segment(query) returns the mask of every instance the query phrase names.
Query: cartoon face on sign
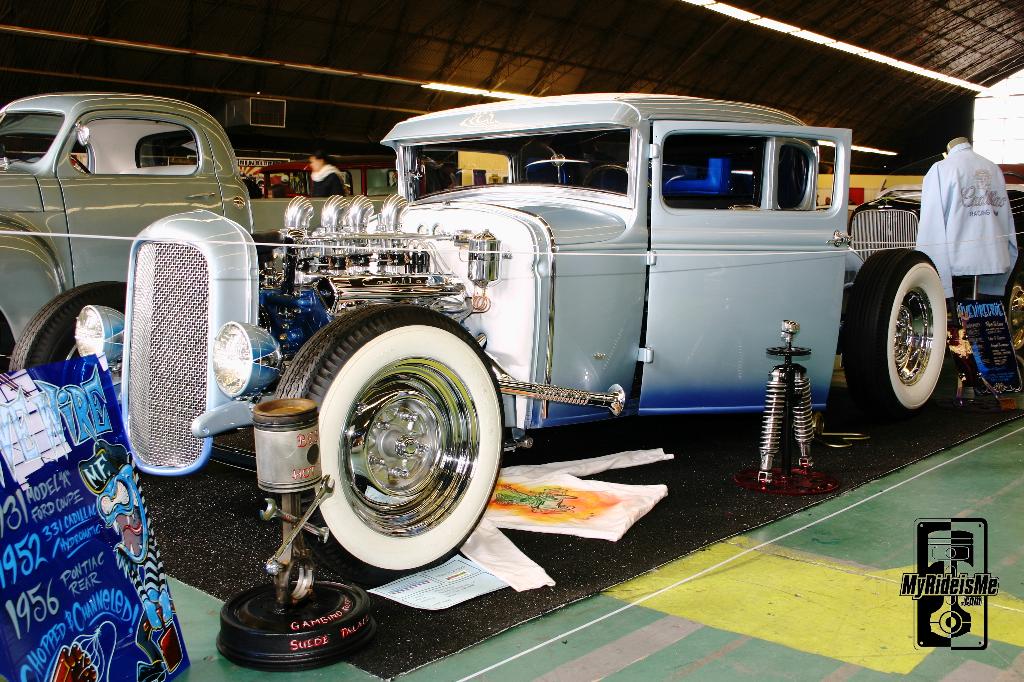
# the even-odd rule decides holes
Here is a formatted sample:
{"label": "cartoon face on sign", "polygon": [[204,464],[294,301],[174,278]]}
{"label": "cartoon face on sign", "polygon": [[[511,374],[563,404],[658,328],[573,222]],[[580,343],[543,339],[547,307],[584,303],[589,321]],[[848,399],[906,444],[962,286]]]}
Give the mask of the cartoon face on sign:
{"label": "cartoon face on sign", "polygon": [[124,465],[109,481],[97,499],[97,507],[101,518],[108,527],[112,527],[121,537],[120,546],[133,561],[140,563],[145,556],[148,543],[148,533],[144,509],[139,502],[140,496],[138,488],[135,484],[130,466]]}

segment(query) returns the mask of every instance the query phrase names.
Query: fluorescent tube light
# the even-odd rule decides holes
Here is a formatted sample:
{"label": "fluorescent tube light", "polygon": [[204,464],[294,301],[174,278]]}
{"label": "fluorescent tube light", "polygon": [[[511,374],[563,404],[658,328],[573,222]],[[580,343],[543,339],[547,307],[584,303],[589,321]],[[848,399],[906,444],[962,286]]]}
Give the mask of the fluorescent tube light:
{"label": "fluorescent tube light", "polygon": [[490,94],[490,91],[483,89],[436,82],[430,82],[422,85],[423,88],[454,93],[470,95],[486,96]]}
{"label": "fluorescent tube light", "polygon": [[422,83],[422,88],[454,93],[510,100],[531,99],[535,98],[532,96],[523,94],[501,91],[492,91],[484,89],[437,82]]}
{"label": "fluorescent tube light", "polygon": [[719,2],[706,5],[701,5],[705,8],[731,17],[743,21],[751,21],[762,18],[761,16],[734,6]]}
{"label": "fluorescent tube light", "polygon": [[770,30],[787,34],[827,47],[906,71],[916,75],[982,93],[985,87],[906,62],[820,34],[795,26],[753,13],[726,3],[709,0],[679,0],[682,2],[709,10]]}

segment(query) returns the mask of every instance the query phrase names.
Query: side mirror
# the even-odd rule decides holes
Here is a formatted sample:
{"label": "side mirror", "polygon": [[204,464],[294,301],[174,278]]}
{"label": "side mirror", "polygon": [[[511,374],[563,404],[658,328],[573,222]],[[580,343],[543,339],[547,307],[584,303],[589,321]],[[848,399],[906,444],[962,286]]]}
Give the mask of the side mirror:
{"label": "side mirror", "polygon": [[89,127],[80,123],[75,123],[76,134],[76,138],[79,144],[83,146],[83,147],[88,146],[90,139],[90,131]]}

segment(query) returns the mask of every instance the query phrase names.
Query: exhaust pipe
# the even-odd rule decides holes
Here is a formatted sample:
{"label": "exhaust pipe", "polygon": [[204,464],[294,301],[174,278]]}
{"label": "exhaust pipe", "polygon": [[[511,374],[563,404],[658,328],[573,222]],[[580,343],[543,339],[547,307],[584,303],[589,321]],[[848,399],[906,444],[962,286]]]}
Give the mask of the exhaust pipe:
{"label": "exhaust pipe", "polygon": [[593,392],[551,385],[537,384],[518,380],[514,378],[491,358],[491,360],[501,394],[505,394],[568,404],[606,408],[615,416],[620,415],[624,407],[625,399],[625,390],[617,384],[613,385],[605,392]]}

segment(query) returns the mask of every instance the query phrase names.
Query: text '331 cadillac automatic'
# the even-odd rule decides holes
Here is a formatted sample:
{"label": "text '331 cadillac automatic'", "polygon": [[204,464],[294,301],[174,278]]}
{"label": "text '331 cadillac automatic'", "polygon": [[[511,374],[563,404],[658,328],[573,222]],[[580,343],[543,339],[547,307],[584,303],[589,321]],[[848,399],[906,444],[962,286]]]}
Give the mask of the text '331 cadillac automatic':
{"label": "text '331 cadillac automatic'", "polygon": [[[189,474],[208,461],[213,435],[251,424],[251,405],[272,391],[279,397],[308,397],[319,403],[322,471],[338,483],[321,508],[333,536],[317,553],[353,580],[373,581],[436,561],[455,552],[478,522],[493,491],[503,452],[514,450],[532,429],[634,415],[762,411],[769,363],[764,348],[777,343],[780,320],[800,320],[800,343],[815,350],[806,363],[817,409],[826,402],[847,291],[843,347],[850,388],[865,409],[891,416],[905,415],[924,404],[935,386],[942,359],[946,307],[938,277],[925,255],[907,250],[882,251],[858,269],[846,232],[850,130],[808,127],[782,112],[745,104],[651,95],[587,95],[490,104],[420,116],[397,125],[383,142],[397,149],[400,195],[387,201],[378,214],[364,197],[337,197],[324,205],[317,230],[307,229],[313,208],[296,199],[280,232],[253,235],[226,217],[199,210],[161,219],[142,232],[132,248],[122,366],[123,407],[139,467],[150,473]],[[84,311],[78,336],[98,349],[111,337],[104,310]],[[827,186],[828,206],[815,206],[819,185]]]}

